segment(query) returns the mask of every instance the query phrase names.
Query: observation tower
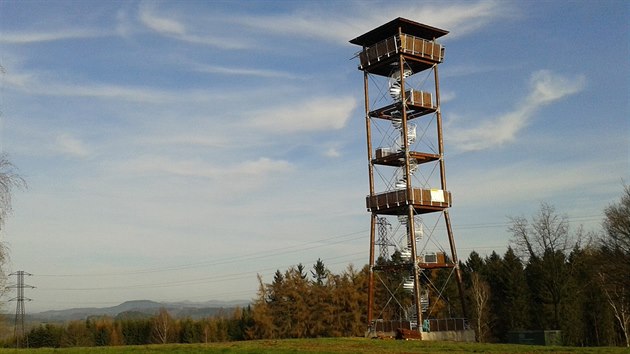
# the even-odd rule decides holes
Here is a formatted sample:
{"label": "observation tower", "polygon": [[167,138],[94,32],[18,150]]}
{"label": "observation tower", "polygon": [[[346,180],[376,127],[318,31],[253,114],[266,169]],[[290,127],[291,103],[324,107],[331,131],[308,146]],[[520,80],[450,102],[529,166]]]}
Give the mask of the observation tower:
{"label": "observation tower", "polygon": [[[449,32],[402,18],[397,18],[350,41],[363,48],[357,55],[360,61],[358,68],[364,73],[365,117],[369,186],[369,193],[366,198],[366,208],[371,214],[369,267],[368,312],[368,335],[396,335],[408,338],[470,340],[470,335],[465,318],[466,314],[462,281],[448,209],[452,203],[451,193],[447,190],[444,157],[438,66],[444,60],[445,48],[437,40]],[[440,337],[436,332],[445,332]]]}

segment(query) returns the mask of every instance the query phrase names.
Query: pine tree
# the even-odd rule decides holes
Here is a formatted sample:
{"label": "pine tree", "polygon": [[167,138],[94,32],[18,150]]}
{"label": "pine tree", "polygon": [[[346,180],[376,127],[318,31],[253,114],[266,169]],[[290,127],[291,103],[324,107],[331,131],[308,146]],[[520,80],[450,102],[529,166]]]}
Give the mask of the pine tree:
{"label": "pine tree", "polygon": [[332,335],[331,328],[335,314],[332,304],[332,294],[330,284],[330,272],[325,266],[322,260],[318,259],[311,272],[313,279],[310,288],[310,295],[307,300],[308,306],[311,311],[309,320],[311,324],[310,328],[309,337],[328,337]]}
{"label": "pine tree", "polygon": [[[515,253],[511,247],[508,247],[503,259],[499,273],[499,284],[501,284],[504,302],[500,312],[496,315],[503,319],[499,324],[505,328],[505,334],[509,331],[522,330],[529,328],[530,324],[528,307],[530,303],[529,292],[527,285],[524,268],[521,259]],[[501,334],[499,338],[506,339]]]}

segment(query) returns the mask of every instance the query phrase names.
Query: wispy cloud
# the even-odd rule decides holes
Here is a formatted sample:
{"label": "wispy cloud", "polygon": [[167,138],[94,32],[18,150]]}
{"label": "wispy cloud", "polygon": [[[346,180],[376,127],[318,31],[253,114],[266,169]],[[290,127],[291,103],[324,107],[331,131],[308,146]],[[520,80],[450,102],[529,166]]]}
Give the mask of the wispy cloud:
{"label": "wispy cloud", "polygon": [[[298,10],[272,15],[252,15],[234,11],[217,15],[212,18],[196,19],[194,15],[163,10],[155,2],[142,2],[139,8],[138,19],[146,28],[168,37],[183,41],[225,49],[250,49],[257,45],[250,38],[248,33],[264,37],[271,35],[287,37],[297,37],[348,45],[348,40],[374,28],[375,24],[380,24],[397,17],[401,16],[447,29],[454,33],[451,37],[468,35],[499,19],[517,16],[518,12],[512,4],[491,0],[444,4],[409,3],[395,4],[385,2],[377,6],[366,7],[360,2],[343,4],[337,7],[341,10],[331,16],[329,9],[313,4],[303,7]],[[241,29],[239,38],[233,37],[234,33],[224,29],[236,27]]]}
{"label": "wispy cloud", "polygon": [[[615,184],[619,177],[615,174],[602,173],[602,171],[617,171],[618,161],[597,161],[587,164],[580,161],[557,164],[550,164],[542,162],[538,159],[532,159],[487,169],[468,169],[464,174],[454,175],[450,182],[452,186],[467,186],[474,182],[475,188],[463,188],[456,191],[458,199],[458,206],[466,207],[475,205],[479,200],[491,200],[498,205],[507,203],[529,201],[527,202],[553,201],[564,193],[572,194],[576,190],[591,190],[617,188]],[[545,173],[541,173],[544,169]]]}
{"label": "wispy cloud", "polygon": [[293,102],[289,105],[267,109],[253,113],[254,118],[249,122],[253,126],[274,133],[285,133],[306,132],[341,129],[345,126],[357,104],[354,97],[316,97],[306,100]]}
{"label": "wispy cloud", "polygon": [[189,146],[208,148],[228,148],[234,145],[227,136],[217,134],[210,136],[207,134],[197,134],[191,133],[172,135],[158,133],[149,136],[137,139],[139,143],[155,146],[168,146],[172,145]]}
{"label": "wispy cloud", "polygon": [[[184,23],[184,21],[177,18],[171,13],[168,15],[160,13],[155,3],[147,1],[140,4],[138,15],[140,22],[148,28],[162,35],[183,41],[196,44],[207,45],[224,49],[244,49],[250,47],[249,40],[234,40],[225,36],[219,36],[215,33],[199,26],[194,29],[200,32],[198,33],[188,28]],[[210,28],[210,24],[205,24]]]}
{"label": "wispy cloud", "polygon": [[155,2],[142,2],[139,9],[139,20],[149,28],[157,32],[168,35],[176,35],[180,36],[185,34],[186,32],[185,26],[180,22],[174,19],[158,15],[155,10]]}
{"label": "wispy cloud", "polygon": [[351,17],[342,12],[332,16],[328,12],[324,15],[321,9],[313,8],[302,12],[271,16],[243,16],[233,20],[243,26],[247,26],[286,36],[298,36],[346,44],[349,38],[353,38],[374,28],[375,24],[379,24],[400,16],[415,19],[420,22],[424,22],[453,31],[459,37],[473,32],[498,19],[513,16],[516,12],[511,5],[498,1],[465,2],[450,4],[430,4],[422,3],[384,4],[380,6],[366,7],[362,4],[354,6],[351,11],[361,15]]}
{"label": "wispy cloud", "polygon": [[230,67],[214,65],[194,65],[193,70],[203,73],[214,74],[237,76],[241,76],[252,77],[250,76],[265,78],[273,78],[296,79],[300,78],[299,76],[286,72],[274,70],[257,69],[238,67]]}
{"label": "wispy cloud", "polygon": [[75,39],[92,38],[106,36],[112,34],[106,32],[88,29],[69,29],[65,30],[56,30],[36,32],[3,32],[0,36],[0,43],[11,44],[27,44]]}
{"label": "wispy cloud", "polygon": [[526,98],[519,103],[514,110],[490,120],[479,121],[474,128],[452,129],[449,140],[461,151],[470,151],[481,150],[506,144],[515,140],[518,133],[524,129],[534,117],[538,110],[556,101],[579,92],[584,88],[586,80],[583,75],[570,78],[559,75],[547,70],[540,70],[532,74],[530,81],[530,91]]}
{"label": "wispy cloud", "polygon": [[227,93],[203,91],[194,89],[185,91],[179,90],[166,90],[149,87],[116,85],[112,84],[66,82],[53,79],[50,74],[45,74],[33,72],[23,72],[15,68],[7,68],[7,73],[3,77],[5,88],[19,91],[34,95],[80,97],[127,101],[131,102],[158,103],[181,101],[186,102],[208,102],[208,96],[218,100],[229,98]]}

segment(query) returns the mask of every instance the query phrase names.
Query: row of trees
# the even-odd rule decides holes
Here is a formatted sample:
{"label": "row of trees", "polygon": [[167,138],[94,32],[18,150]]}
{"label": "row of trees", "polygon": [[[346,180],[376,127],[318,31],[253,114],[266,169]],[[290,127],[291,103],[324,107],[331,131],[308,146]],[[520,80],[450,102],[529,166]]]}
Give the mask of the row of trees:
{"label": "row of trees", "polygon": [[[176,343],[203,343],[242,340],[246,339],[245,328],[251,325],[251,310],[247,308],[243,309],[238,308],[230,313],[199,320],[193,320],[189,318],[176,319],[171,316],[166,309],[162,309],[154,316],[122,316],[115,318],[106,316],[90,318],[84,321],[72,321],[65,324],[42,324],[31,329],[23,341],[30,347],[79,347],[102,346],[135,345]],[[4,346],[10,347],[15,346],[15,339],[5,341]]]}
{"label": "row of trees", "polygon": [[[310,272],[310,276],[301,264],[284,272],[277,271],[272,283],[264,284],[261,277],[259,295],[252,305],[243,309],[238,308],[231,313],[198,320],[188,318],[174,319],[165,308],[152,317],[123,316],[119,318],[103,317],[91,318],[85,321],[74,321],[64,324],[43,324],[30,329],[25,340],[30,347],[55,347],[133,345],[175,343],[201,343],[255,339],[354,336],[363,336],[365,329],[365,311],[367,304],[367,268],[357,271],[351,265],[340,275],[332,274],[320,259]],[[15,338],[4,343],[5,346],[15,346]]]}

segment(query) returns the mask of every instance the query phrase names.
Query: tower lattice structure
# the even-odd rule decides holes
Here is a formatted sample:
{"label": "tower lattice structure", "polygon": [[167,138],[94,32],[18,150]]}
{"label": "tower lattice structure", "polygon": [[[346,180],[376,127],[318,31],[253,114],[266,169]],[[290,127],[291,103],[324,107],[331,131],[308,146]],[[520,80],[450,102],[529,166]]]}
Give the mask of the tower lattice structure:
{"label": "tower lattice structure", "polygon": [[16,348],[28,347],[28,343],[25,331],[25,310],[24,301],[31,301],[31,299],[24,296],[24,288],[33,288],[35,287],[24,283],[24,277],[33,275],[21,270],[10,274],[10,276],[16,276],[18,282],[14,285],[9,286],[6,288],[13,288],[17,289],[17,296],[8,301],[17,301],[14,328],[14,334],[16,341]]}
{"label": "tower lattice structure", "polygon": [[[449,32],[402,18],[398,18],[349,41],[363,48],[358,54],[364,77],[365,117],[369,178],[369,194],[366,198],[366,209],[371,213],[368,302],[367,320],[370,332],[391,331],[403,326],[421,333],[424,326],[427,331],[430,321],[447,307],[451,307],[451,300],[443,294],[445,286],[436,284],[436,273],[442,271],[457,282],[457,292],[461,306],[461,318],[466,316],[462,282],[448,208],[452,205],[452,194],[447,190],[445,170],[438,65],[444,60],[444,48],[437,40]],[[384,240],[382,227],[386,222],[391,223],[391,231],[387,233],[388,240]],[[380,247],[379,258],[375,256],[375,245]],[[394,248],[390,258],[389,248]]]}

